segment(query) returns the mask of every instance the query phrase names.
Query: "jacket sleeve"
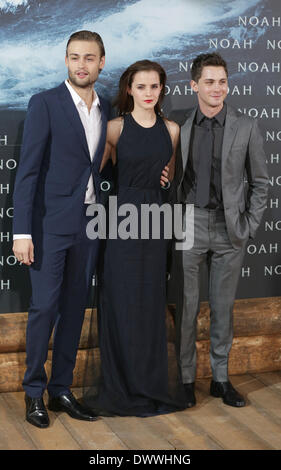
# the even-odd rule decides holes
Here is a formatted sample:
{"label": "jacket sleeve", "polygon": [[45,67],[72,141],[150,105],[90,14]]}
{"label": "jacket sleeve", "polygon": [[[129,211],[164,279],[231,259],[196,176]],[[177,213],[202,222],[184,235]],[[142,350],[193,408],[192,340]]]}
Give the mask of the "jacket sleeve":
{"label": "jacket sleeve", "polygon": [[16,177],[13,198],[14,209],[13,228],[13,234],[19,234],[23,233],[32,234],[32,215],[34,198],[42,161],[44,156],[48,141],[49,131],[49,117],[47,107],[45,102],[41,95],[35,95],[30,99],[25,120],[22,145],[19,164]]}
{"label": "jacket sleeve", "polygon": [[254,237],[262,218],[264,212],[266,208],[268,192],[268,186],[269,180],[265,154],[263,148],[263,140],[257,124],[257,120],[254,120],[249,142],[246,163],[246,170],[248,182],[247,213],[250,231],[250,238]]}
{"label": "jacket sleeve", "polygon": [[176,151],[175,166],[175,171],[171,189],[171,201],[174,203],[182,203],[181,199],[179,195],[180,184],[183,176],[183,162],[182,158],[181,139],[182,127],[185,123],[187,119],[192,111],[192,109],[187,110],[175,110],[171,111],[169,115],[169,119],[176,122],[180,127],[180,133],[179,140]]}

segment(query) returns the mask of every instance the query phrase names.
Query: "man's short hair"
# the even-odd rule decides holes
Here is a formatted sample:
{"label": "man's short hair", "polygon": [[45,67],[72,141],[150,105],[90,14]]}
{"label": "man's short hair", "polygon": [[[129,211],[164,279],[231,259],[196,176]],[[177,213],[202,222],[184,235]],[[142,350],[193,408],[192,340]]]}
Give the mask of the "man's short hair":
{"label": "man's short hair", "polygon": [[227,64],[220,54],[216,53],[208,53],[206,54],[201,54],[197,56],[194,60],[192,64],[191,71],[191,78],[196,82],[198,82],[202,74],[202,71],[205,66],[220,66],[224,68],[227,76],[228,76]]}
{"label": "man's short hair", "polygon": [[101,37],[98,33],[86,30],[82,30],[74,33],[71,35],[67,43],[66,50],[66,55],[68,55],[68,47],[71,42],[75,40],[89,41],[93,41],[97,43],[99,47],[100,51],[101,57],[105,56],[105,50],[103,42]]}

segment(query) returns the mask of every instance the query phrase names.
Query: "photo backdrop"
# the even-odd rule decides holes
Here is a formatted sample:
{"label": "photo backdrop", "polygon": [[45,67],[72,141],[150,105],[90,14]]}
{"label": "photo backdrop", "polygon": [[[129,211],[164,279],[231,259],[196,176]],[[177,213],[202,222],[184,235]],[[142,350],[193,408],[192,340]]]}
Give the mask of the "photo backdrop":
{"label": "photo backdrop", "polygon": [[[281,125],[280,115],[281,87],[280,71],[281,35],[280,0],[189,0],[39,0],[0,0],[0,241],[0,313],[27,311],[29,302],[30,288],[27,268],[18,263],[12,252],[13,186],[19,159],[24,117],[29,99],[34,93],[57,86],[67,77],[64,63],[65,47],[70,34],[80,29],[88,29],[99,32],[104,40],[106,51],[106,65],[96,86],[97,92],[111,99],[116,93],[119,77],[126,67],[137,60],[146,58],[157,61],[166,69],[168,79],[164,109],[167,116],[172,109],[192,107],[197,101],[190,87],[190,68],[193,58],[200,53],[217,51],[226,59],[229,67],[229,92],[227,101],[247,115],[258,119],[263,136],[270,177],[270,192],[267,209],[256,239],[249,242],[241,273],[237,297],[242,298],[280,296],[281,273],[280,240],[281,227],[280,194],[281,180],[280,165]],[[168,294],[173,300],[173,287]]]}

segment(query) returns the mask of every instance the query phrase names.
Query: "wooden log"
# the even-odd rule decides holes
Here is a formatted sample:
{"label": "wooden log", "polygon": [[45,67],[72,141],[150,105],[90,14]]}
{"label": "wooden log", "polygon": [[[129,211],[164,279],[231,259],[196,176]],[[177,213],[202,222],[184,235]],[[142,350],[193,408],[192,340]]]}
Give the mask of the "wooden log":
{"label": "wooden log", "polygon": [[[233,314],[234,328],[234,336],[237,337],[249,336],[270,335],[278,334],[281,330],[281,297],[271,297],[267,298],[239,299],[235,301]],[[210,319],[210,311],[208,302],[202,302],[200,306],[200,312],[198,316],[197,331],[197,341],[209,339]],[[175,305],[170,305],[169,308],[175,317]]]}
{"label": "wooden log", "polygon": [[[0,314],[0,353],[9,352],[24,352],[26,349],[26,328],[28,315],[25,311],[24,313]],[[96,347],[98,346],[97,322],[97,314],[96,309],[86,309],[79,347],[80,349]],[[51,337],[49,347],[51,350],[52,346],[53,338]]]}
{"label": "wooden log", "polygon": [[0,353],[9,352],[18,352],[25,351],[26,338],[25,337],[27,314],[25,313],[15,313],[9,314],[0,314]]}
{"label": "wooden log", "polygon": [[24,376],[25,368],[25,363],[26,355],[22,351],[17,353],[8,353],[0,354],[0,392],[18,391],[22,390],[22,381]]}
{"label": "wooden log", "polygon": [[[15,352],[11,353],[4,353],[0,354],[0,392],[19,391],[23,391],[22,384],[26,367],[26,356],[25,352]],[[84,349],[78,350],[76,365],[74,373],[73,387],[80,387],[88,384],[85,380],[85,375],[87,370],[88,383],[92,385],[93,374],[94,370],[90,371],[93,364],[98,368],[100,364],[100,356],[98,348],[88,349]],[[50,377],[52,358],[52,352],[51,349],[48,353],[48,358],[45,365],[45,369],[48,377]]]}
{"label": "wooden log", "polygon": [[[281,334],[275,335],[254,336],[244,337],[237,337],[233,339],[233,343],[229,358],[229,374],[232,375],[251,373],[259,371],[262,372],[281,370]],[[197,378],[204,378],[212,376],[211,371],[209,357],[209,346],[210,342],[206,339],[201,341],[197,342]]]}
{"label": "wooden log", "polygon": [[[24,312],[25,313],[0,314],[0,353],[11,352],[24,352],[26,349],[26,329],[28,314]],[[81,336],[79,345],[79,349],[94,348],[99,346],[98,336],[97,315],[96,309],[86,309]],[[173,317],[167,308],[166,322],[169,339],[173,340],[174,336],[174,326]],[[49,345],[49,349],[52,349],[53,338],[52,336]]]}
{"label": "wooden log", "polygon": [[[270,371],[277,371],[281,369],[281,334],[277,335],[255,336],[234,338],[229,360],[229,374],[233,375],[251,373],[258,373]],[[19,352],[17,353],[8,353],[0,354],[0,392],[17,391],[23,390],[21,384],[23,379],[25,368],[25,352]],[[73,384],[74,387],[80,387],[86,384],[85,379],[86,370],[88,379],[92,382],[92,362],[97,369],[100,363],[99,348],[92,349],[81,349],[78,351]],[[209,340],[197,341],[197,378],[205,378],[211,376],[211,372],[209,358]],[[52,353],[50,350],[46,364],[46,370],[48,375],[50,375],[51,361]]]}
{"label": "wooden log", "polygon": [[[249,372],[256,372],[273,371],[281,369],[281,339],[280,335],[281,327],[281,297],[260,299],[243,299],[235,301],[234,314],[234,339],[229,364],[229,374],[243,374]],[[22,390],[21,385],[25,369],[25,333],[27,318],[27,313],[0,314],[0,392]],[[74,377],[74,386],[81,386],[85,381],[85,370],[91,383],[92,378],[90,373],[93,361],[97,369],[99,366],[99,357],[96,310],[86,310]],[[204,302],[201,306],[201,310],[198,319],[198,339],[197,343],[198,355],[198,363],[197,374],[198,378],[210,377],[211,373],[209,359],[209,310],[208,303]],[[166,322],[169,341],[173,342],[175,335],[174,321],[175,313],[175,307],[171,304],[166,313]],[[51,365],[51,350],[45,367],[49,373]],[[50,350],[52,347],[52,340],[50,340]]]}
{"label": "wooden log", "polygon": [[[235,302],[234,311],[234,337],[248,336],[271,335],[278,334],[281,330],[281,297],[270,297],[272,298],[249,299],[240,299]],[[0,314],[0,353],[9,352],[25,352],[25,334],[27,319],[27,313],[8,313],[6,314]],[[98,347],[97,318],[96,310],[86,309],[85,316],[79,348],[82,349]],[[209,339],[209,307],[207,302],[203,302],[198,316],[197,341]],[[169,305],[166,316],[167,334],[169,341],[174,341],[175,337],[174,325],[175,311],[175,305]],[[50,342],[50,350],[52,347],[52,339]]]}
{"label": "wooden log", "polygon": [[[270,335],[278,334],[281,330],[281,297],[270,297],[272,298],[252,299],[240,299],[235,301],[234,308],[234,336],[237,337],[247,336]],[[205,330],[209,331],[209,317],[208,313],[209,309],[207,303],[203,303],[200,314],[201,324],[199,319],[199,332],[198,339],[203,339]]]}

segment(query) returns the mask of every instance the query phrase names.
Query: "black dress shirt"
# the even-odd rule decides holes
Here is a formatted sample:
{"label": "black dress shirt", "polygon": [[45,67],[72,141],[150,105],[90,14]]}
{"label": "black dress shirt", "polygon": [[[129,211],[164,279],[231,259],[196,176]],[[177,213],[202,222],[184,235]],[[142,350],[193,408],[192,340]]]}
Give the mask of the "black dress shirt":
{"label": "black dress shirt", "polygon": [[[195,204],[197,181],[197,172],[200,159],[205,157],[200,148],[199,143],[203,132],[206,127],[206,120],[210,119],[204,115],[198,107],[191,133],[189,153],[183,184],[186,203]],[[212,118],[212,124],[214,136],[214,141],[211,172],[210,187],[210,195],[209,202],[205,207],[209,209],[223,209],[223,205],[221,181],[221,161],[225,119],[226,115],[226,104],[217,115]]]}

